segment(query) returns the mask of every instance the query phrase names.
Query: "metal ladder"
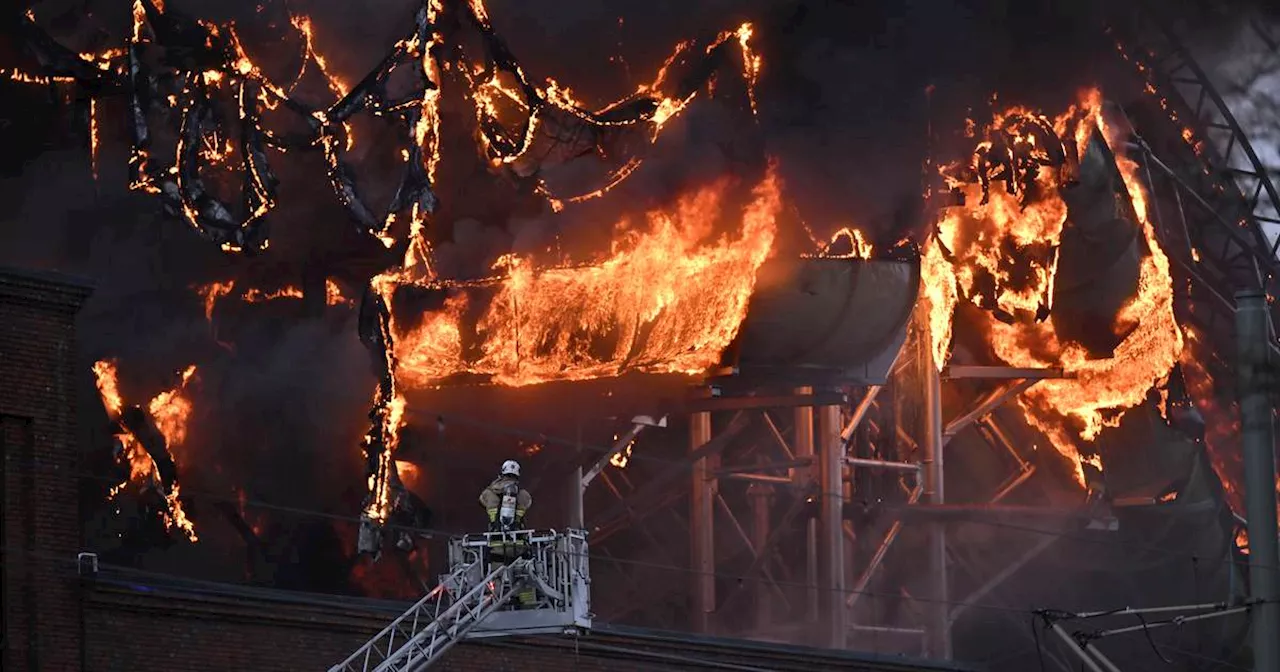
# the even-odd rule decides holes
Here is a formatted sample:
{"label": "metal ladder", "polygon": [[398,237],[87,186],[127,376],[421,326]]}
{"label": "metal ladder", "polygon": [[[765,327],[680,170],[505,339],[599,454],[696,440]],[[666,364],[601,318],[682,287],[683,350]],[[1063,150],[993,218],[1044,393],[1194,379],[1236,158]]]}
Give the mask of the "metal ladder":
{"label": "metal ladder", "polygon": [[448,588],[464,584],[465,576],[479,568],[473,563],[458,566],[449,577],[344,661],[330,668],[329,672],[408,672],[422,670],[434,663],[454,644],[464,638],[468,631],[510,600],[518,592],[513,577],[526,573],[530,560],[521,559],[507,565],[497,567],[465,593],[451,601]]}

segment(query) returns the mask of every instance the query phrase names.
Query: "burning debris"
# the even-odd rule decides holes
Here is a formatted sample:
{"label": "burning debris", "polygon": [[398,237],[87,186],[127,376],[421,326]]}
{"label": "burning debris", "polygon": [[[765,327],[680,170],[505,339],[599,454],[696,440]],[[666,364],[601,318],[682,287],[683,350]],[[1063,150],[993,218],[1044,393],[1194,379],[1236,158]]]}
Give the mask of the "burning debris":
{"label": "burning debris", "polygon": [[[762,63],[750,48],[751,26],[722,32],[699,49],[691,41],[679,44],[652,81],[624,99],[592,111],[554,80],[537,86],[495,31],[481,0],[423,0],[409,32],[373,70],[351,87],[336,80],[313,47],[309,19],[293,15],[290,22],[303,39],[304,62],[289,86],[281,86],[247,56],[235,26],[220,26],[179,14],[158,0],[134,0],[132,32],[124,48],[96,54],[76,54],[47,36],[29,12],[21,23],[27,46],[46,72],[32,81],[72,81],[93,95],[91,134],[96,158],[98,95],[126,93],[132,134],[131,187],[159,196],[167,210],[226,251],[257,252],[268,247],[267,216],[276,205],[276,178],[269,161],[271,152],[321,151],[331,187],[361,229],[389,247],[404,246],[404,266],[373,279],[362,306],[361,333],[380,379],[370,416],[373,426],[363,442],[371,474],[364,518],[380,526],[391,515],[399,485],[393,462],[405,401],[396,390],[397,357],[420,358],[424,333],[398,353],[390,301],[400,284],[437,282],[424,227],[437,202],[431,187],[439,164],[440,96],[458,83],[475,112],[480,144],[493,170],[529,183],[555,207],[597,197],[625,179],[640,165],[642,149],[709,84],[734,47],[739,50],[750,110],[755,111],[754,85]],[[770,179],[759,204],[748,211],[743,233],[751,248],[739,253],[726,241],[700,255],[690,247],[705,233],[693,221],[666,227],[649,242],[635,241],[633,254],[611,264],[629,269],[632,285],[646,268],[640,257],[661,263],[660,236],[683,245],[686,274],[719,267],[727,302],[710,308],[710,325],[657,324],[655,348],[642,354],[643,363],[681,371],[705,366],[732,336],[749,294],[751,273],[769,251],[779,192]],[[512,301],[542,295],[548,307],[572,288],[608,290],[608,263],[598,269],[554,269],[536,274],[527,263],[511,260],[503,287],[481,326],[488,335],[480,366],[504,383],[555,377],[556,362],[546,362],[541,373],[528,371],[513,357],[514,329],[528,326],[528,318],[511,315]],[[353,145],[350,121],[362,111],[394,122],[403,136],[400,183],[384,212],[377,214],[360,194],[354,169],[345,157]],[[543,169],[587,155],[622,161],[598,189],[572,196],[557,194],[544,180]],[[608,375],[622,364],[643,323],[652,322],[672,296],[643,311],[611,360],[557,377]],[[322,109],[304,103],[292,94],[309,64],[315,65],[338,100]],[[221,195],[214,168],[229,168],[236,157],[243,181],[238,208]],[[199,288],[210,320],[217,300],[234,292],[230,282]],[[152,150],[158,135],[172,133],[175,147],[171,162],[163,162]],[[671,352],[673,339],[689,336],[688,328],[707,333],[690,352]],[[277,109],[305,130],[278,131],[266,123]],[[248,302],[294,296],[287,288],[273,294],[250,289],[239,295]],[[464,50],[464,32],[479,39],[476,54]],[[562,357],[573,343],[565,341],[547,354]],[[158,128],[154,119],[177,121]],[[578,291],[579,303],[593,296]],[[330,303],[344,301],[333,291]]]}
{"label": "burning debris", "polygon": [[[782,199],[780,182],[771,166],[747,200],[735,233],[726,235],[715,226],[730,206],[732,184],[724,180],[687,195],[668,211],[650,211],[644,228],[623,223],[610,255],[593,263],[537,265],[532,258],[502,257],[489,278],[464,282],[437,277],[425,228],[437,205],[433,185],[440,166],[441,97],[457,91],[474,113],[478,142],[490,169],[540,193],[554,208],[603,195],[634,172],[666,123],[683,111],[736,52],[752,113],[761,60],[750,48],[751,26],[722,32],[704,44],[681,42],[650,82],[623,99],[593,110],[553,79],[537,85],[497,34],[480,0],[424,0],[411,27],[373,71],[351,86],[334,78],[313,46],[309,19],[290,17],[303,42],[304,61],[288,85],[278,84],[247,56],[235,29],[180,16],[154,0],[136,0],[133,33],[122,51],[80,55],[59,46],[27,19],[28,44],[43,65],[42,80],[73,81],[94,94],[127,93],[133,137],[132,187],[158,195],[169,211],[225,250],[256,252],[267,246],[266,218],[276,205],[276,180],[268,159],[290,151],[322,153],[330,186],[361,229],[403,257],[399,266],[372,278],[359,305],[359,330],[378,380],[362,445],[368,478],[358,548],[376,556],[384,545],[384,526],[396,526],[401,549],[414,546],[411,529],[425,527],[431,513],[404,483],[408,470],[396,459],[405,417],[405,390],[465,381],[515,386],[613,376],[626,371],[698,373],[717,363],[742,323],[758,269],[772,251]],[[817,249],[818,256],[849,259],[919,251],[936,365],[941,369],[949,360],[954,319],[978,327],[991,356],[1010,367],[1061,368],[1067,377],[1040,382],[1018,399],[1029,419],[1085,475],[1079,440],[1090,441],[1165,382],[1182,352],[1182,333],[1174,318],[1169,264],[1155,237],[1131,160],[1113,154],[1121,132],[1103,116],[1100,93],[1092,91],[1057,118],[1018,106],[997,112],[976,136],[971,160],[942,169],[957,203],[943,211],[924,243],[874,241],[860,230],[843,229]],[[1092,207],[1082,195],[1102,172],[1120,188],[1107,222],[1131,233],[1138,249],[1133,287],[1099,346],[1063,321],[1061,272],[1073,235],[1086,230]],[[380,212],[365,200],[349,155],[355,143],[350,122],[363,112],[392,122],[399,133],[402,171],[390,203]],[[182,440],[168,439],[158,450],[116,404],[113,412],[150,477],[165,494],[174,521],[183,521],[170,449]],[[553,188],[547,169],[588,155],[614,164],[597,189],[571,196]],[[294,286],[267,291],[221,282],[198,287],[209,320],[220,299],[254,302],[298,298]],[[314,64],[336,101],[318,108],[293,95],[304,71]],[[216,172],[238,162],[243,184],[238,208],[225,198]],[[166,132],[176,145],[170,162],[161,161],[152,146]],[[330,283],[327,304],[351,303]]]}
{"label": "burning debris", "polygon": [[875,246],[869,238],[861,230],[848,227],[843,227],[833,234],[828,242],[820,246],[820,251],[817,256],[828,258],[871,259],[876,250]]}
{"label": "burning debris", "polygon": [[117,366],[115,362],[104,360],[95,363],[93,369],[101,399],[115,427],[114,432],[116,459],[130,472],[125,480],[110,490],[108,498],[113,499],[127,487],[133,486],[147,499],[158,500],[154,506],[168,530],[177,530],[192,542],[199,540],[194,525],[187,516],[181,499],[177,465],[172,451],[184,442],[192,404],[184,394],[196,371],[196,366],[190,366],[181,373],[178,385],[155,396],[145,408],[125,404],[118,390]]}
{"label": "burning debris", "polygon": [[[717,362],[744,319],[756,272],[771,251],[781,199],[780,183],[771,168],[743,210],[740,238],[707,242],[727,196],[727,181],[680,200],[673,213],[650,212],[647,232],[630,231],[626,243],[618,243],[612,256],[596,265],[535,269],[530,261],[509,256],[500,260],[506,276],[480,282],[414,282],[408,268],[376,277],[361,306],[360,331],[379,378],[364,444],[370,487],[362,514],[361,551],[374,552],[381,546],[380,526],[393,514],[393,505],[409,506],[393,457],[400,440],[405,402],[398,385],[435,386],[463,375],[510,386],[614,376],[627,370],[699,373]],[[438,308],[424,313],[416,326],[400,327],[392,307],[412,294],[428,294]]]}
{"label": "burning debris", "polygon": [[[1061,140],[1058,128],[1066,126],[1067,120],[1061,118],[1052,123],[1042,114],[1035,114],[1022,109],[1013,109],[996,115],[996,119],[988,129],[987,138],[979,143],[973,157],[973,170],[982,193],[981,206],[990,203],[990,192],[993,182],[1003,183],[1006,194],[1016,196],[1022,206],[1039,196],[1040,172],[1043,167],[1060,170],[1057,181],[1061,187],[1073,186],[1075,179],[1074,171],[1078,170],[1075,142]],[[1074,107],[1067,116],[1075,116]]]}
{"label": "burning debris", "polygon": [[716,364],[744,318],[756,271],[770,253],[781,203],[780,183],[771,170],[754,190],[741,215],[737,235],[714,237],[714,227],[726,208],[730,184],[725,180],[682,198],[670,212],[648,212],[646,230],[620,222],[623,237],[606,260],[586,266],[535,268],[530,260],[506,256],[498,264],[504,275],[472,283],[392,284],[392,291],[440,306],[414,325],[391,319],[398,382],[415,387],[433,386],[460,377],[511,386],[615,376],[627,371],[698,373]]}
{"label": "burning debris", "polygon": [[[303,290],[295,286],[285,286],[275,290],[267,291],[254,287],[238,289],[236,281],[210,283],[194,287],[194,291],[203,299],[206,320],[212,321],[213,313],[219,300],[225,297],[237,298],[244,303],[263,303],[277,300],[304,299]],[[339,286],[331,279],[327,279],[325,285],[325,303],[329,306],[355,306],[355,301],[345,296]]]}
{"label": "burning debris", "polygon": [[[1014,367],[1062,369],[1066,377],[1042,381],[1019,397],[1030,423],[1046,435],[1060,453],[1077,463],[1077,476],[1083,482],[1082,462],[1098,459],[1081,455],[1073,436],[1092,441],[1106,426],[1116,426],[1126,410],[1144,402],[1153,388],[1162,387],[1182,352],[1184,338],[1173,312],[1173,292],[1168,260],[1146,215],[1146,197],[1131,161],[1108,150],[1122,145],[1119,129],[1104,118],[1100,93],[1091,91],[1075,106],[1049,123],[1044,116],[1017,108],[997,115],[988,132],[998,139],[981,141],[970,172],[950,167],[943,172],[964,203],[944,211],[926,251],[923,270],[932,307],[932,330],[939,367],[945,363],[951,337],[952,313],[962,300],[975,306],[992,353],[1001,362]],[[1072,208],[1072,191],[1081,180],[1077,147],[1097,147],[1097,169],[1116,172],[1124,185],[1109,220],[1141,233],[1136,286],[1109,327],[1118,343],[1108,357],[1094,357],[1083,344],[1065,336],[1048,316],[1053,309],[1059,256],[1065,230],[1086,226],[1080,206]],[[1004,184],[1004,189],[990,187],[996,179]]]}
{"label": "burning debris", "polygon": [[[541,177],[541,169],[588,154],[609,158],[624,153],[636,130],[645,144],[653,142],[663,125],[684,110],[712,78],[731,45],[742,52],[742,73],[750,85],[759,77],[760,59],[749,49],[750,25],[719,34],[692,63],[693,43],[680,43],[652,83],[599,110],[588,110],[555,81],[537,87],[493,28],[481,0],[425,0],[414,17],[412,32],[396,43],[380,64],[349,89],[327,74],[324,60],[312,47],[309,19],[295,16],[290,20],[303,39],[306,59],[289,87],[276,84],[246,53],[234,26],[222,27],[185,16],[153,0],[135,0],[133,31],[125,48],[97,54],[77,54],[57,43],[39,28],[30,14],[21,21],[27,45],[47,74],[39,77],[10,72],[17,79],[73,81],[94,95],[128,93],[133,138],[131,187],[158,195],[169,210],[209,240],[229,251],[260,251],[267,246],[266,216],[276,205],[276,180],[267,152],[320,151],[324,156],[332,189],[362,229],[390,247],[408,235],[416,245],[436,201],[431,185],[438,165],[439,104],[447,73],[457,73],[475,110],[481,144],[494,169],[534,180],[536,190],[557,205],[597,197],[632,173],[642,160],[634,155],[597,190],[574,196],[556,195]],[[377,214],[359,193],[357,175],[344,156],[352,147],[350,120],[361,111],[396,122],[403,134],[403,174],[385,213]],[[239,209],[220,197],[202,175],[238,154],[244,181]],[[314,62],[339,100],[319,110],[291,95],[309,63]],[[173,163],[163,164],[153,153],[153,117],[178,119]],[[277,132],[266,125],[267,112],[288,111],[307,131]],[[480,52],[468,56],[461,43],[465,29],[479,36]],[[219,95],[231,100],[233,109],[223,110]],[[392,77],[403,70],[409,79]]]}

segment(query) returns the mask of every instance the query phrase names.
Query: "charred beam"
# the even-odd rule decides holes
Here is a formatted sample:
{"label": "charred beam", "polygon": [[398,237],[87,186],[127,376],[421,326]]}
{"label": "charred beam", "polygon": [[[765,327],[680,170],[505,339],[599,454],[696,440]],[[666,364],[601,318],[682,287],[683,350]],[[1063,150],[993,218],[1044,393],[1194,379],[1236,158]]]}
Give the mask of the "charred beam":
{"label": "charred beam", "polygon": [[963,365],[951,365],[943,369],[942,378],[946,380],[971,379],[999,379],[1003,380],[1016,379],[1036,380],[1069,378],[1074,376],[1060,368],[1022,368],[998,366]]}
{"label": "charred beam", "polygon": [[687,412],[709,412],[731,410],[744,410],[782,408],[836,406],[847,403],[847,396],[839,392],[825,391],[807,395],[715,397],[692,399],[685,402],[683,410]]}
{"label": "charred beam", "polygon": [[679,480],[680,476],[692,469],[695,462],[704,457],[718,453],[749,424],[745,416],[737,414],[730,423],[717,435],[691,451],[684,460],[669,467],[629,497],[627,501],[621,502],[601,515],[598,522],[590,526],[593,531],[603,530],[619,523],[633,515],[632,511],[647,508],[666,494],[670,485]]}

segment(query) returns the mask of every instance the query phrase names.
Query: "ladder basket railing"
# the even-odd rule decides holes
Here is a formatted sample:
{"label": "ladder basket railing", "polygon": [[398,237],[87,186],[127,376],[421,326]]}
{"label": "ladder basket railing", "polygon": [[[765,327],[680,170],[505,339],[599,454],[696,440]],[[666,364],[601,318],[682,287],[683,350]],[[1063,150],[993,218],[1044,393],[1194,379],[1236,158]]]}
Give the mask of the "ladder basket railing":
{"label": "ladder basket railing", "polygon": [[329,672],[418,672],[438,660],[453,644],[464,638],[489,637],[517,634],[584,633],[591,629],[589,559],[584,530],[553,531],[520,530],[467,535],[450,540],[448,551],[450,573],[441,576],[439,585]]}
{"label": "ladder basket railing", "polygon": [[[330,672],[384,672],[413,669],[437,658],[489,612],[498,607],[509,598],[512,588],[510,576],[519,565],[515,564],[496,568],[465,593],[450,602],[446,582],[430,592],[342,663],[330,668]],[[455,574],[472,571],[473,566],[459,566]]]}

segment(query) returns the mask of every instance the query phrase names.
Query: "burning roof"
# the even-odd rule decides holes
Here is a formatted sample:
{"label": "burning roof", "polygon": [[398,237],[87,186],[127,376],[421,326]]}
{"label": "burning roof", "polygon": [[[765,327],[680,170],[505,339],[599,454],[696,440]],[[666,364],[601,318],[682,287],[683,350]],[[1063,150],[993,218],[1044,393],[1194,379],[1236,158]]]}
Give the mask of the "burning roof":
{"label": "burning roof", "polygon": [[[441,163],[442,97],[457,92],[474,118],[478,148],[491,172],[525,184],[556,209],[601,196],[634,174],[659,133],[731,66],[743,80],[744,110],[754,115],[759,105],[753,86],[766,65],[752,47],[753,27],[746,23],[703,41],[680,42],[650,80],[629,96],[591,107],[554,79],[538,84],[510,51],[479,0],[425,0],[379,66],[354,83],[340,80],[315,48],[309,18],[291,16],[305,56],[297,73],[275,78],[249,56],[236,28],[184,17],[153,0],[136,0],[132,33],[124,48],[79,55],[47,39],[30,15],[24,26],[46,73],[9,73],[22,81],[76,82],[92,92],[126,92],[132,142],[132,187],[157,196],[172,214],[227,251],[265,251],[268,217],[279,204],[272,162],[284,154],[310,152],[322,156],[329,187],[362,231],[395,251],[403,263],[373,277],[361,305],[361,334],[379,378],[364,444],[369,482],[362,513],[375,525],[389,520],[404,469],[396,460],[409,389],[475,381],[512,386],[613,376],[625,371],[700,373],[718,362],[743,323],[758,271],[775,248],[786,192],[774,164],[754,174],[695,186],[669,207],[656,206],[618,221],[609,253],[589,261],[504,255],[487,279],[461,280],[437,275],[427,229],[438,201],[432,187],[449,166]],[[953,329],[976,333],[990,361],[1018,367],[1062,369],[1063,378],[1041,381],[1018,399],[1028,418],[1082,474],[1090,440],[1159,390],[1183,351],[1183,334],[1173,314],[1172,279],[1117,122],[1105,116],[1101,91],[1094,90],[1057,116],[1017,105],[997,110],[989,124],[973,124],[971,158],[943,170],[961,204],[943,209],[919,248],[924,298],[934,311],[931,327],[936,365],[943,369],[953,355]],[[1089,228],[1092,215],[1076,195],[1095,175],[1114,171],[1121,182],[1110,214],[1136,241],[1134,286],[1104,330],[1105,353],[1061,315],[1071,236]],[[151,445],[127,422],[119,434],[136,483],[159,482],[175,526],[186,531],[173,465],[189,403],[180,387],[157,396],[148,407],[165,445]],[[351,156],[358,142],[354,119],[366,111],[397,128],[399,177],[386,208],[372,206]],[[250,287],[229,281],[198,286],[209,321],[220,300],[289,300],[303,293],[294,286]],[[545,169],[588,155],[613,166],[592,188],[580,193],[558,191]],[[821,247],[826,257],[864,258],[894,247],[850,227]],[[309,67],[320,74],[334,101],[310,105],[295,91]],[[111,417],[125,418],[114,384],[114,365],[95,366]],[[97,160],[100,108],[95,96],[91,109],[92,156]],[[329,305],[351,304],[332,283],[325,291]],[[224,172],[244,182],[235,204]]]}
{"label": "burning roof", "polygon": [[[304,61],[287,86],[274,81],[249,57],[234,25],[221,26],[188,17],[153,0],[133,2],[133,28],[126,47],[78,55],[47,37],[29,11],[21,22],[28,44],[54,81],[78,83],[95,91],[127,91],[133,144],[130,160],[131,187],[160,197],[168,209],[209,240],[229,251],[261,251],[269,244],[265,218],[275,206],[278,181],[270,165],[270,152],[321,151],[332,189],[361,229],[390,247],[407,239],[411,252],[423,244],[422,228],[437,202],[431,186],[439,164],[440,94],[452,75],[461,80],[474,111],[481,146],[493,168],[536,180],[535,188],[558,206],[600,196],[633,172],[642,159],[633,154],[597,189],[578,195],[556,195],[539,175],[542,168],[589,154],[604,156],[629,151],[623,143],[639,132],[642,142],[653,142],[664,124],[682,112],[713,75],[731,45],[741,51],[741,69],[750,89],[759,73],[760,59],[750,50],[750,25],[723,32],[698,50],[690,41],[680,43],[652,81],[625,98],[592,111],[554,80],[537,86],[494,30],[481,0],[425,0],[414,15],[412,31],[396,43],[375,69],[351,87],[335,78],[313,46],[309,18],[291,15],[291,23],[303,38]],[[401,179],[385,211],[378,214],[359,191],[356,172],[346,156],[353,148],[352,117],[362,112],[397,121],[403,132]],[[309,63],[315,65],[338,100],[325,107],[310,106],[293,94]],[[219,196],[220,188],[208,175],[211,169],[230,169],[238,163],[244,181],[238,206]],[[175,147],[171,164],[162,162],[153,145],[165,131],[172,132]],[[462,49],[463,30],[476,34],[481,47],[472,55]],[[91,108],[92,154],[98,150],[96,106]],[[178,120],[177,128],[154,127],[156,114]],[[45,81],[17,71],[6,74],[20,81]],[[291,117],[274,123],[268,116],[277,112]]]}
{"label": "burning roof", "polygon": [[756,271],[770,253],[781,202],[781,185],[771,170],[754,190],[742,211],[737,233],[715,237],[714,228],[729,200],[729,183],[726,179],[684,197],[670,210],[647,213],[647,228],[633,227],[630,221],[620,221],[613,253],[600,262],[584,266],[537,269],[527,260],[507,255],[496,268],[504,274],[489,280],[463,283],[437,282],[422,286],[387,282],[384,298],[390,304],[393,291],[428,292],[440,308],[420,314],[417,324],[393,325],[398,380],[409,386],[431,386],[465,374],[503,385],[529,385],[543,382],[614,376],[628,370],[698,374],[716,364],[744,318]]}
{"label": "burning roof", "polygon": [[[1062,368],[1065,377],[1040,382],[1018,398],[1031,423],[1048,437],[1057,451],[1075,461],[1098,458],[1081,456],[1076,439],[1093,440],[1105,426],[1116,426],[1125,411],[1144,402],[1154,388],[1163,385],[1182,351],[1183,335],[1173,313],[1173,290],[1169,264],[1146,213],[1146,196],[1132,161],[1117,155],[1113,164],[1107,148],[1121,146],[1119,130],[1105,119],[1100,91],[1094,90],[1081,95],[1081,102],[1051,121],[1040,113],[1015,107],[997,114],[978,142],[971,165],[949,165],[944,171],[963,205],[945,209],[925,253],[924,274],[933,311],[932,327],[936,362],[945,366],[955,308],[961,299],[982,310],[974,312],[995,358],[1006,365],[1025,368]],[[1072,190],[1079,189],[1081,149],[1105,157],[1087,166],[1105,176],[1117,167],[1124,184],[1106,221],[1141,233],[1143,244],[1136,289],[1106,328],[1118,342],[1110,356],[1095,357],[1079,342],[1061,336],[1057,322],[1047,319],[1053,311],[1064,230],[1086,228],[1093,213],[1071,205]]]}
{"label": "burning roof", "polygon": [[[424,0],[414,16],[412,29],[375,68],[352,87],[334,77],[314,47],[309,19],[293,15],[290,22],[303,38],[304,62],[288,86],[277,82],[250,58],[234,25],[221,26],[182,15],[156,0],[135,0],[132,31],[125,48],[79,55],[47,38],[29,11],[23,23],[31,47],[47,71],[96,90],[124,90],[130,96],[131,187],[158,196],[170,211],[224,250],[257,252],[267,247],[266,217],[276,205],[277,180],[269,162],[270,152],[320,150],[332,189],[361,229],[387,245],[404,248],[404,264],[373,279],[376,327],[365,332],[380,382],[365,443],[370,465],[370,497],[364,512],[379,523],[387,520],[396,474],[391,465],[405,406],[395,376],[403,370],[410,381],[425,385],[453,373],[480,371],[507,385],[607,375],[636,355],[642,368],[693,371],[714,361],[741,321],[755,270],[770,250],[780,193],[772,174],[744,215],[741,246],[725,241],[697,250],[709,213],[719,205],[718,187],[680,204],[675,220],[654,215],[655,231],[642,235],[611,261],[593,268],[544,271],[535,277],[527,263],[510,257],[505,267],[508,275],[477,326],[486,335],[477,359],[467,361],[457,324],[466,296],[455,292],[447,307],[410,331],[400,331],[392,317],[393,288],[406,283],[448,285],[436,278],[423,228],[437,201],[431,186],[439,166],[440,102],[443,88],[461,83],[474,110],[480,146],[492,169],[526,179],[556,207],[602,195],[639,167],[634,141],[653,143],[664,124],[682,112],[714,75],[731,47],[737,47],[750,110],[761,61],[750,49],[751,26],[721,32],[706,44],[680,43],[655,76],[632,95],[596,109],[587,108],[557,81],[536,85],[494,29],[480,0]],[[353,148],[352,117],[361,112],[395,120],[403,130],[402,176],[385,212],[377,214],[358,190],[355,172],[345,155]],[[573,339],[556,343],[554,319],[546,336],[534,336],[535,349],[547,348],[544,361],[522,359],[517,348],[568,301],[578,303],[578,312],[559,312],[573,321],[583,319],[601,293],[632,303],[585,321],[584,334],[614,329],[617,317],[631,324],[612,355],[595,364],[575,360]],[[589,154],[608,156],[632,153],[599,189],[573,196],[556,195],[541,177],[542,168]],[[314,64],[338,100],[318,109],[292,95],[308,64]],[[210,170],[231,168],[236,161],[244,178],[239,208],[224,199]],[[666,293],[640,284],[656,267],[684,269],[669,276]],[[153,147],[159,135],[167,131],[175,137],[172,163],[164,164]],[[229,283],[201,287],[209,320],[217,298],[233,291]],[[278,130],[267,118],[277,111],[302,122],[302,130]],[[96,107],[91,109],[92,155],[97,156]],[[480,43],[475,54],[463,48],[464,30]],[[155,127],[155,116],[177,118],[177,128]],[[640,353],[630,353],[642,328],[649,333]],[[274,297],[252,288],[242,295],[246,301]],[[694,301],[702,319],[685,319]]]}

